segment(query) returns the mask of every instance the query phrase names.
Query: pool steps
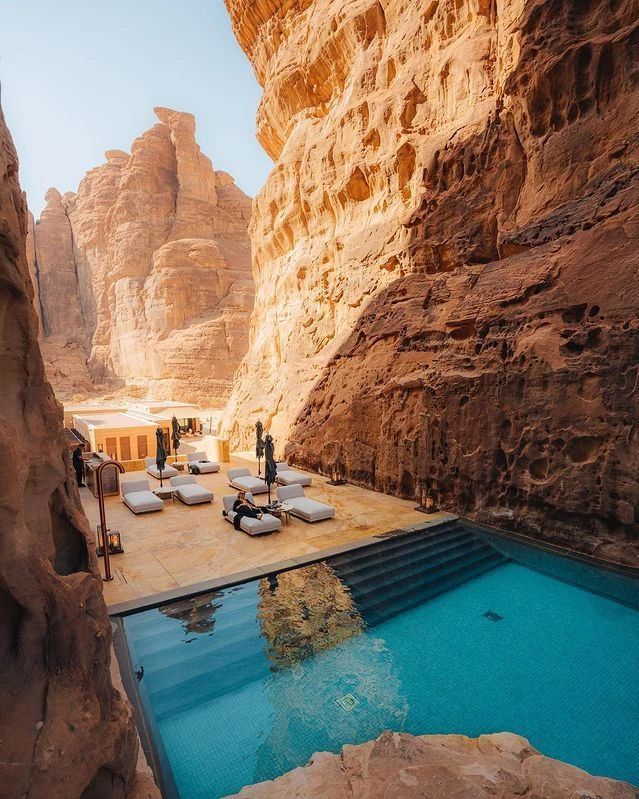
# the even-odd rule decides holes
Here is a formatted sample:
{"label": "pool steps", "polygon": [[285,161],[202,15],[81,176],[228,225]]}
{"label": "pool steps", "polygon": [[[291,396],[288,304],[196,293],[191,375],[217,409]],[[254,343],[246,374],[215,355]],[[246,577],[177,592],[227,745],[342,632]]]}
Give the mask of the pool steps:
{"label": "pool steps", "polygon": [[[178,647],[170,636],[165,637],[166,619],[153,611],[125,618],[125,626],[135,630],[135,667],[145,664],[145,688],[150,696],[157,721],[205,703],[266,675],[274,668],[266,654],[267,642],[259,635],[258,594],[250,585],[224,590],[222,597],[203,595],[179,603],[192,610],[197,620],[207,617],[208,611],[199,613],[198,608],[213,600],[219,607],[214,610],[215,625],[212,633],[185,633],[185,640],[195,639]],[[458,586],[506,562],[507,558],[459,523],[453,521],[431,529],[383,539],[370,546],[332,557],[327,561],[347,588],[364,620],[370,626],[378,625],[392,617]],[[232,602],[227,601],[231,590]]]}
{"label": "pool steps", "polygon": [[369,626],[375,626],[405,611],[452,589],[506,562],[507,558],[488,544],[486,540],[455,522],[434,529],[427,534],[413,533],[402,537],[386,557],[385,543],[376,544],[359,553],[354,561],[345,556],[334,557],[329,562],[343,582],[347,585],[360,613]]}

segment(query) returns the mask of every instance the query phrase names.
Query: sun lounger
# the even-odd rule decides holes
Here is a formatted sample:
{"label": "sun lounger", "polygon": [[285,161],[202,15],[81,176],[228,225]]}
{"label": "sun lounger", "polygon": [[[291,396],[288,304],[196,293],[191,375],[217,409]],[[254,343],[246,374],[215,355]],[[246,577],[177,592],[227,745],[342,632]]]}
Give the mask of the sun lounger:
{"label": "sun lounger", "polygon": [[[240,526],[243,531],[250,535],[259,535],[280,530],[281,528],[281,520],[269,514],[263,514],[262,519],[256,519],[244,516],[240,522]],[[227,521],[233,523],[236,515],[232,508],[237,496],[235,495],[226,495],[222,499]],[[247,497],[251,501],[254,501],[251,495],[247,493]]]}
{"label": "sun lounger", "polygon": [[212,502],[214,497],[213,493],[204,487],[198,484],[194,476],[179,476],[170,478],[170,484],[173,489],[173,494],[185,504],[190,505]]}
{"label": "sun lounger", "polygon": [[264,480],[251,476],[250,472],[248,468],[236,468],[228,470],[227,475],[230,486],[239,490],[243,490],[255,494],[263,493],[268,491],[268,487]]}
{"label": "sun lounger", "polygon": [[294,470],[285,462],[280,462],[276,463],[277,471],[276,481],[281,485],[297,485],[306,486],[311,485],[312,480],[311,476],[302,473]]}
{"label": "sun lounger", "polygon": [[193,474],[218,472],[220,469],[220,464],[217,462],[207,460],[206,453],[202,451],[187,454],[188,470]]}
{"label": "sun lounger", "polygon": [[[160,479],[160,473],[157,467],[155,458],[151,457],[147,457],[145,460],[146,472],[157,479]],[[162,479],[168,479],[179,474],[178,470],[168,464],[167,463],[162,471]]]}
{"label": "sun lounger", "polygon": [[121,482],[121,491],[122,499],[129,509],[136,514],[160,510],[164,510],[164,502],[158,497],[152,493],[147,479],[139,479]]}
{"label": "sun lounger", "polygon": [[327,504],[305,497],[303,486],[297,485],[288,485],[277,488],[277,496],[279,501],[289,506],[291,510],[291,514],[300,518],[308,522],[315,522],[335,517],[335,508]]}

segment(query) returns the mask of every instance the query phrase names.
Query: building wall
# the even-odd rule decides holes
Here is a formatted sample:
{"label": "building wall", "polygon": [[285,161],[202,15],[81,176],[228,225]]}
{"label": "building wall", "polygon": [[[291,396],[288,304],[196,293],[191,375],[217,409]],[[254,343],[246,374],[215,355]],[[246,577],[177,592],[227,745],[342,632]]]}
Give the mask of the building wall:
{"label": "building wall", "polygon": [[[97,430],[80,416],[73,416],[73,425],[89,442],[92,451],[103,451],[121,461],[142,460],[146,457],[154,456],[156,451],[156,444],[155,427],[144,426],[121,428],[123,427],[101,428]],[[169,425],[161,425],[166,437],[169,437]]]}

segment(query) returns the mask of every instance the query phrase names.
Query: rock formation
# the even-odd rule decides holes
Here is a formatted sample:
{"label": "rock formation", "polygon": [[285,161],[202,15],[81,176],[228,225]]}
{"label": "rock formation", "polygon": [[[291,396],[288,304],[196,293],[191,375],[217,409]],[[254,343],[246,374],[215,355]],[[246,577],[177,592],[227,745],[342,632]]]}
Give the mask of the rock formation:
{"label": "rock formation", "polygon": [[35,258],[32,270],[36,276],[42,319],[42,349],[50,378],[59,397],[95,391],[94,384],[135,386],[137,394],[221,405],[230,392],[232,376],[248,346],[248,321],[254,294],[247,229],[252,202],[225,172],[215,171],[195,141],[195,120],[192,115],[157,107],[159,122],[134,142],[130,154],[115,149],[106,153],[106,163],[87,172],[76,194],[61,195],[55,188],[46,193],[47,204],[33,231]]}
{"label": "rock formation", "polygon": [[508,733],[481,735],[476,740],[458,735],[415,736],[385,732],[377,740],[356,746],[345,746],[340,754],[317,753],[305,768],[298,768],[273,781],[264,782],[244,789],[235,797],[247,799],[275,799],[340,797],[346,799],[480,799],[497,796],[501,799],[573,799],[591,797],[599,799],[636,799],[636,789],[626,783],[591,776],[585,771],[541,755],[522,737]]}
{"label": "rock formation", "polygon": [[444,508],[620,559],[636,560],[639,513],[638,459],[639,238],[639,8],[637,0],[527,0],[359,0],[346,4],[330,0],[226,0],[237,37],[265,90],[258,116],[258,137],[277,164],[256,200],[251,229],[258,298],[251,325],[251,344],[222,422],[238,445],[250,442],[254,420],[261,418],[297,464],[327,472],[339,456],[351,481],[408,497],[433,489]]}
{"label": "rock formation", "polygon": [[0,110],[0,283],[1,327],[0,372],[3,382],[3,410],[0,420],[0,446],[5,466],[0,490],[0,796],[39,799],[93,799],[159,796],[151,783],[141,784],[134,779],[138,748],[131,708],[112,685],[109,670],[111,634],[91,535],[69,470],[69,455],[63,433],[61,412],[46,377],[38,345],[38,323],[26,254],[27,210],[18,183],[18,160]]}

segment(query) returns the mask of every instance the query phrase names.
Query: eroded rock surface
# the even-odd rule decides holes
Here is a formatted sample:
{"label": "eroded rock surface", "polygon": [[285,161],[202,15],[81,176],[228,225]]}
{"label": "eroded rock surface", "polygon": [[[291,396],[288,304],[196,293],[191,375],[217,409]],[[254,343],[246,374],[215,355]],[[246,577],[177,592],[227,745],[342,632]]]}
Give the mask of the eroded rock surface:
{"label": "eroded rock surface", "polygon": [[63,433],[61,412],[46,377],[38,345],[38,324],[26,252],[27,222],[26,206],[18,184],[18,160],[0,110],[0,368],[3,384],[3,409],[0,418],[0,448],[5,466],[0,487],[0,740],[0,796],[39,799],[93,799],[159,796],[149,781],[136,784],[137,739],[130,706],[113,687],[109,672],[111,631],[102,592],[93,543],[76,488],[69,478],[69,455]]}
{"label": "eroded rock surface", "polygon": [[255,419],[261,418],[297,464],[328,472],[338,458],[352,481],[404,496],[418,496],[422,486],[433,490],[447,509],[618,559],[637,560],[639,488],[638,479],[639,237],[639,5],[637,1],[517,0],[383,0],[226,1],[237,36],[264,88],[257,135],[277,164],[256,201],[251,227],[258,298],[252,323],[251,343],[223,422],[236,444],[249,444]]}
{"label": "eroded rock surface", "polygon": [[229,395],[232,376],[248,346],[248,322],[254,296],[247,228],[252,203],[227,173],[216,171],[196,143],[194,116],[157,107],[158,123],[132,143],[131,154],[117,150],[106,151],[106,163],[87,172],[76,194],[61,195],[53,188],[46,195],[47,204],[34,230],[35,260],[32,270],[36,276],[42,317],[42,348],[49,376],[59,397],[92,392],[94,385],[135,387],[135,394],[221,405]]}
{"label": "eroded rock surface", "polygon": [[473,739],[458,735],[415,736],[385,732],[377,740],[356,746],[345,746],[340,754],[316,753],[306,767],[296,769],[277,779],[245,788],[234,796],[249,799],[324,799],[330,797],[345,799],[472,799],[529,797],[533,799],[587,799],[636,799],[637,790],[627,783],[592,776],[577,768],[539,754],[524,738],[510,733],[483,735]]}

